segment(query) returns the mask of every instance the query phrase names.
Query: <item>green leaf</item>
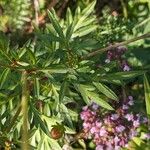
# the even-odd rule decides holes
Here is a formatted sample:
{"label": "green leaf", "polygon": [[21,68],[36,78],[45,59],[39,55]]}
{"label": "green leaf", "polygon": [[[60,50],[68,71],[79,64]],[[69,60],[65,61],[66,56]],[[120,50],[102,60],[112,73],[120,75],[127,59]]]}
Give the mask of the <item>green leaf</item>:
{"label": "green leaf", "polygon": [[30,103],[31,109],[33,113],[34,117],[34,119],[35,123],[34,123],[37,128],[40,126],[41,130],[48,136],[49,136],[49,131],[45,124],[42,120],[38,111],[34,108],[33,104]]}
{"label": "green leaf", "polygon": [[101,83],[99,83],[93,82],[93,83],[97,89],[109,98],[114,100],[118,100],[118,97],[117,96],[110,88],[105,85]]}
{"label": "green leaf", "polygon": [[129,79],[134,78],[145,73],[146,71],[141,70],[139,71],[133,71],[123,72],[119,72],[111,74],[108,74],[100,78],[105,79],[111,79],[116,80],[125,79]]}
{"label": "green leaf", "polygon": [[93,12],[96,2],[95,0],[85,8],[82,12],[81,17],[80,17],[78,22],[77,23],[75,27],[75,31],[76,30],[79,28],[80,24],[82,24],[87,17]]}
{"label": "green leaf", "polygon": [[53,8],[51,12],[49,11],[48,10],[48,15],[53,26],[55,30],[61,38],[62,39],[64,39],[65,38],[63,32],[63,31],[59,23],[59,21],[58,21],[56,16],[55,13],[54,9]]}
{"label": "green leaf", "polygon": [[70,25],[73,21],[72,13],[71,12],[70,8],[68,8],[67,11],[66,15],[66,19],[67,25]]}
{"label": "green leaf", "polygon": [[143,140],[138,137],[134,137],[132,140],[139,146],[144,143]]}
{"label": "green leaf", "polygon": [[110,110],[114,110],[105,100],[101,99],[99,95],[93,92],[88,91],[87,93],[89,98],[90,98],[92,102],[94,102],[102,107],[107,109]]}
{"label": "green leaf", "polygon": [[20,61],[16,61],[18,65],[25,67],[30,65],[29,64],[25,62]]}
{"label": "green leaf", "polygon": [[29,49],[28,48],[27,52],[29,56],[30,60],[34,66],[36,63],[36,58],[34,53]]}
{"label": "green leaf", "polygon": [[49,30],[48,32],[50,32],[48,34],[44,33],[46,34],[37,34],[38,38],[40,38],[43,42],[47,42],[46,41],[50,42],[54,41],[61,42],[61,40],[58,36],[54,35],[54,33]]}
{"label": "green leaf", "polygon": [[84,36],[92,32],[97,29],[97,25],[88,25],[90,26],[86,26],[81,28],[74,33],[72,37],[75,38],[75,37],[79,37]]}
{"label": "green leaf", "polygon": [[64,113],[66,122],[68,126],[72,128],[73,129],[74,128],[73,125],[69,112],[67,108],[64,104],[61,103],[60,108],[62,109],[62,113]]}
{"label": "green leaf", "polygon": [[148,115],[150,115],[150,86],[147,78],[145,74],[144,77],[144,85],[145,95],[146,109]]}
{"label": "green leaf", "polygon": [[68,68],[60,67],[57,66],[53,67],[48,67],[40,69],[38,70],[46,73],[47,72],[51,74],[56,73],[60,74],[58,73],[62,74],[66,73],[71,70]]}
{"label": "green leaf", "polygon": [[85,20],[84,21],[82,24],[78,25],[78,29],[79,29],[86,26],[93,24],[93,26],[96,22],[96,16],[91,15],[93,16],[91,18],[89,17]]}
{"label": "green leaf", "polygon": [[65,80],[64,80],[60,88],[59,97],[59,102],[61,103],[66,93],[67,88],[68,86],[68,82]]}
{"label": "green leaf", "polygon": [[74,24],[72,22],[67,29],[66,34],[66,39],[69,41],[72,36],[72,35],[74,31]]}
{"label": "green leaf", "polygon": [[62,150],[62,149],[56,140],[49,138],[48,140],[50,145],[52,149],[53,150]]}
{"label": "green leaf", "polygon": [[82,97],[85,102],[85,103],[90,104],[90,102],[88,96],[86,92],[86,90],[83,85],[79,84],[74,84],[75,88],[79,91]]}
{"label": "green leaf", "polygon": [[2,73],[0,77],[0,90],[2,88],[6,80],[9,73],[10,73],[10,69],[8,68],[6,68]]}

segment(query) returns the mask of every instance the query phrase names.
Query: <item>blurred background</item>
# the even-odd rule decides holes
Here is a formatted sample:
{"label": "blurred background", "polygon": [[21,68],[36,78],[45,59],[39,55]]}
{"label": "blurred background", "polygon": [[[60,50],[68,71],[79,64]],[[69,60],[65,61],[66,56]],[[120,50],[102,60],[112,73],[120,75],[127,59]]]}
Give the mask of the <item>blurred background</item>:
{"label": "blurred background", "polygon": [[[60,18],[64,18],[66,13],[67,8],[70,7],[71,11],[74,12],[77,7],[81,7],[82,9],[89,5],[92,1],[93,0],[0,0],[0,31],[4,33],[18,41],[24,42],[28,37],[28,36],[32,36],[33,30],[34,32],[33,24],[37,23],[40,28],[44,28],[46,24],[50,21],[49,20],[47,16],[47,10],[51,10],[52,7],[56,10],[57,14]],[[96,6],[95,8],[97,19],[98,19],[100,24],[101,24],[100,18],[105,17],[109,15],[119,16],[131,21],[132,24],[141,23],[139,24],[138,25],[138,30],[143,31],[141,30],[146,30],[150,28],[150,17],[149,19],[150,4],[149,0],[97,0]]]}

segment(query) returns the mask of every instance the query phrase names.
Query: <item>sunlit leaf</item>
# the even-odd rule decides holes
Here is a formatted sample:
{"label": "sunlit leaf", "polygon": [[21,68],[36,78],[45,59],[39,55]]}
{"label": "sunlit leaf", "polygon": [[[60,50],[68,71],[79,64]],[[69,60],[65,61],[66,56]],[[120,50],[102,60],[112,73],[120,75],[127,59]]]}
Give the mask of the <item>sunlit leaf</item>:
{"label": "sunlit leaf", "polygon": [[111,105],[106,102],[106,101],[101,98],[100,97],[99,95],[93,92],[88,91],[87,94],[91,101],[94,102],[100,106],[109,110],[114,110],[111,106]]}

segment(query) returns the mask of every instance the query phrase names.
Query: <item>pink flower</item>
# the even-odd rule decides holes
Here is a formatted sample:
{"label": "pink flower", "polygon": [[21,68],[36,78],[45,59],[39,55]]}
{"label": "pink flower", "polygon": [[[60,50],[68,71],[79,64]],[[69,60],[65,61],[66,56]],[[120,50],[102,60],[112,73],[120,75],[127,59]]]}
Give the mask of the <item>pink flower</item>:
{"label": "pink flower", "polygon": [[106,150],[114,150],[114,148],[110,142],[109,141],[106,147]]}
{"label": "pink flower", "polygon": [[99,132],[100,136],[103,136],[107,134],[107,132],[105,128],[106,127],[102,127]]}
{"label": "pink flower", "polygon": [[100,129],[97,127],[92,127],[90,131],[92,134],[97,133],[98,133]]}
{"label": "pink flower", "polygon": [[119,143],[120,146],[124,147],[126,143],[127,142],[123,139],[121,139],[121,141]]}
{"label": "pink flower", "polygon": [[90,129],[91,127],[91,123],[87,122],[85,122],[84,121],[83,126],[85,129]]}
{"label": "pink flower", "polygon": [[114,150],[120,150],[122,148],[119,146],[115,146]]}
{"label": "pink flower", "polygon": [[88,109],[88,106],[85,106],[81,109],[85,111]]}
{"label": "pink flower", "polygon": [[102,123],[98,121],[95,122],[96,127],[99,127],[99,129],[102,125]]}
{"label": "pink flower", "polygon": [[105,148],[101,145],[97,145],[95,150],[105,150],[102,148]]}

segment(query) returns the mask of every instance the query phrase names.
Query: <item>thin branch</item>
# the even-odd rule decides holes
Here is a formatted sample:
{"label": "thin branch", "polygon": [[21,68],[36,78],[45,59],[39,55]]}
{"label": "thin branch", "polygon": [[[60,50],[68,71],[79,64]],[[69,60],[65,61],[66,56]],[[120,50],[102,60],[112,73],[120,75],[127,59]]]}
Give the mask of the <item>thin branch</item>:
{"label": "thin branch", "polygon": [[34,4],[35,14],[35,21],[37,26],[39,26],[39,14],[38,16],[39,8],[39,4],[38,0],[34,0]]}
{"label": "thin branch", "polygon": [[127,45],[134,42],[142,39],[149,38],[150,36],[150,32],[146,33],[148,34],[143,34],[143,35],[129,40],[114,44],[115,45],[111,45],[107,47],[100,49],[94,51],[82,57],[81,56],[81,60],[83,60],[89,58],[93,56],[95,56],[100,53],[103,52],[104,52],[113,48],[115,48],[119,46],[122,46]]}
{"label": "thin branch", "polygon": [[68,0],[64,0],[63,4],[62,5],[57,12],[57,16],[59,16],[59,18],[62,14],[62,13],[64,10],[68,2]]}
{"label": "thin branch", "polygon": [[[46,11],[40,16],[39,17],[39,24],[44,24],[45,23],[45,19],[47,15],[47,11]],[[48,5],[47,10],[51,10],[51,8],[52,8],[56,5],[58,1],[56,0],[51,0],[51,1],[49,5],[47,4]]]}

